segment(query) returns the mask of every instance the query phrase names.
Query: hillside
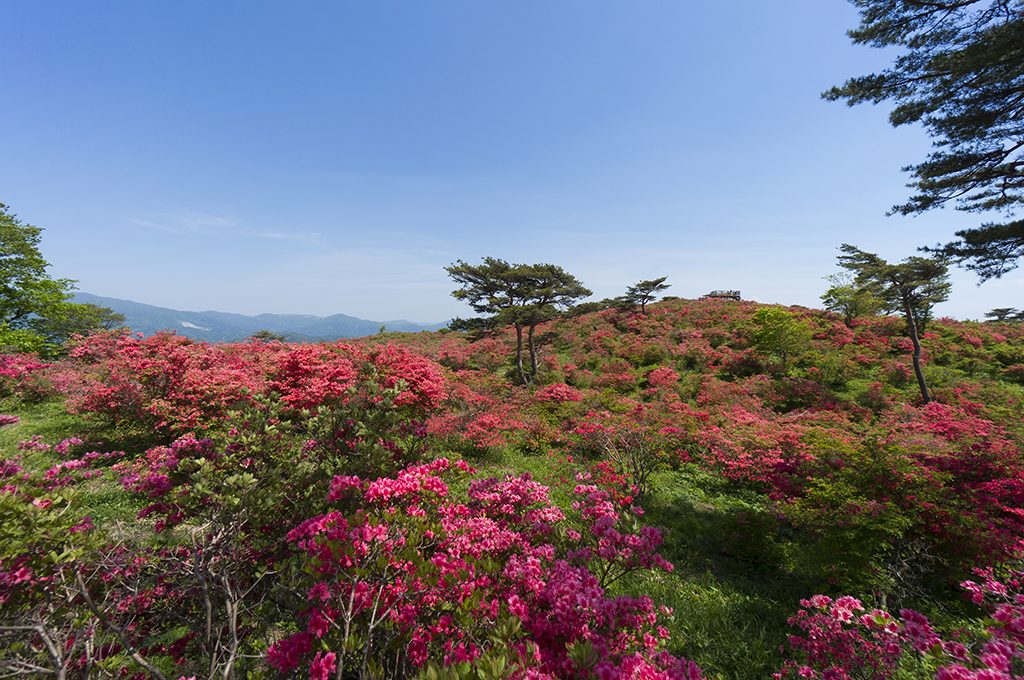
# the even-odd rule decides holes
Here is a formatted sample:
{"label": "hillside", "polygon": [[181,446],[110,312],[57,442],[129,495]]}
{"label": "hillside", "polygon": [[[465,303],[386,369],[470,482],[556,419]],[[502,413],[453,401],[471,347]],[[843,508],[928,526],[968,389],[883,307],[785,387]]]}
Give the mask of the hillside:
{"label": "hillside", "polygon": [[125,316],[125,324],[134,331],[150,335],[167,330],[195,339],[210,342],[235,342],[244,341],[258,331],[265,330],[284,336],[290,341],[313,342],[365,336],[377,333],[382,325],[389,331],[412,332],[441,329],[448,323],[420,324],[403,320],[373,321],[340,314],[323,317],[295,314],[261,314],[253,316],[213,311],[181,311],[115,298],[104,297],[78,292],[73,299],[79,303],[91,303],[109,308]]}
{"label": "hillside", "polygon": [[[190,675],[231,654],[225,638],[202,632],[210,610],[226,631],[232,593],[244,592],[240,643],[255,653],[236,661],[256,678],[336,667],[369,649],[386,677],[679,678],[868,677],[932,678],[957,665],[977,671],[999,662],[982,645],[1017,645],[1008,621],[1020,621],[1020,561],[1024,521],[1024,324],[932,320],[922,332],[924,372],[936,400],[921,404],[902,319],[873,316],[845,323],[826,311],[717,300],[673,300],[650,305],[647,314],[610,310],[547,322],[538,329],[539,371],[535,385],[513,384],[514,334],[388,333],[350,342],[209,344],[165,334],[145,339],[103,334],[83,341],[66,360],[44,365],[22,356],[3,359],[0,384],[11,424],[0,430],[0,452],[10,490],[2,510],[17,566],[48,577],[20,582],[5,607],[34,617],[57,582],[77,569],[96,576],[85,585],[114,625],[132,624],[134,644],[177,673]],[[70,604],[57,623],[71,627],[93,615]],[[201,594],[214,577],[225,580],[204,609]]]}

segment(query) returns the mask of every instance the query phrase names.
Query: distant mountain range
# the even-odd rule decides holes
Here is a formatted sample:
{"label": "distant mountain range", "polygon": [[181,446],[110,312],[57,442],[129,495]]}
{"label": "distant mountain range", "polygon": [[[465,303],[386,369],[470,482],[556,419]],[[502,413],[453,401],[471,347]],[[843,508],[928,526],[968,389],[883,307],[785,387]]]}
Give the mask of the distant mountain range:
{"label": "distant mountain range", "polygon": [[448,323],[422,324],[402,320],[372,321],[341,314],[324,317],[294,314],[262,314],[254,316],[214,311],[195,312],[175,310],[121,299],[104,297],[80,292],[75,294],[74,301],[80,303],[91,303],[109,308],[125,316],[125,324],[135,331],[150,335],[163,330],[171,330],[188,337],[213,342],[229,342],[245,340],[260,330],[265,330],[284,336],[291,341],[324,341],[377,334],[382,324],[388,331],[411,332],[439,330]]}

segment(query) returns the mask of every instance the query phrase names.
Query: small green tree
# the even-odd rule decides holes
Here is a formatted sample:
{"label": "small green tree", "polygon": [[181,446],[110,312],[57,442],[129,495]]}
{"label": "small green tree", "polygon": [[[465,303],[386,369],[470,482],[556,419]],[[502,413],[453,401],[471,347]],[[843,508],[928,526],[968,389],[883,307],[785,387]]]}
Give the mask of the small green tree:
{"label": "small green tree", "polygon": [[826,279],[833,285],[820,297],[826,309],[843,316],[844,322],[847,326],[851,326],[854,319],[863,316],[868,316],[876,314],[883,309],[884,303],[868,289],[857,286],[852,275],[846,272],[829,275]]}
{"label": "small green tree", "polygon": [[948,299],[951,287],[948,278],[948,266],[943,260],[916,256],[907,258],[896,264],[890,264],[875,254],[866,252],[848,244],[843,244],[840,249],[843,253],[838,257],[839,265],[854,274],[856,285],[869,290],[883,301],[888,312],[902,312],[907,324],[907,330],[913,346],[913,365],[923,402],[928,403],[931,399],[920,364],[921,346],[919,334],[922,321],[930,316],[932,306]]}
{"label": "small green tree", "polygon": [[[560,267],[549,264],[513,264],[497,258],[486,257],[480,265],[471,265],[461,260],[445,268],[449,275],[461,287],[451,293],[454,298],[465,301],[478,313],[489,315],[495,325],[513,325],[516,335],[516,350],[515,355],[516,377],[520,384],[532,382],[538,372],[538,360],[535,330],[537,325],[553,317],[558,311],[591,294],[577,279]],[[525,370],[523,358],[524,332],[530,359],[530,371]]]}
{"label": "small green tree", "polygon": [[754,327],[752,338],[757,349],[779,359],[783,373],[787,372],[790,358],[806,349],[811,341],[812,333],[806,323],[787,310],[779,307],[763,307],[756,312],[753,319]]}
{"label": "small green tree", "polygon": [[642,314],[646,315],[646,305],[656,299],[656,294],[669,288],[671,284],[666,284],[667,276],[651,280],[645,280],[627,288],[625,295],[621,299],[623,304],[630,307],[640,306]]}
{"label": "small green tree", "polygon": [[985,317],[994,321],[1003,321],[1014,318],[1018,311],[1017,309],[1010,307],[1003,308],[996,308],[984,314]]}
{"label": "small green tree", "polygon": [[255,332],[249,339],[250,341],[265,342],[284,342],[287,340],[286,336],[266,329],[262,329]]}
{"label": "small green tree", "polygon": [[76,303],[62,301],[45,309],[45,315],[34,318],[28,323],[30,327],[52,345],[59,345],[75,335],[88,335],[99,331],[115,329],[124,326],[125,316],[106,307],[88,303]]}

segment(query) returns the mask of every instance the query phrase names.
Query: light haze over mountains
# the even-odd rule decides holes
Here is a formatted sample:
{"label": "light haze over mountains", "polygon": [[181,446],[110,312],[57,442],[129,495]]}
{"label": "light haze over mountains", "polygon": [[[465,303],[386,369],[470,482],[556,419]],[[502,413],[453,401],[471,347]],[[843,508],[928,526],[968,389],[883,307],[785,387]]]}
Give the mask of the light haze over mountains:
{"label": "light haze over mountains", "polygon": [[378,333],[382,324],[387,331],[414,332],[439,329],[446,326],[447,322],[427,324],[402,320],[380,321],[367,320],[343,314],[336,314],[324,317],[299,314],[261,314],[253,316],[215,311],[182,311],[126,300],[77,292],[74,297],[74,302],[95,304],[109,308],[125,316],[125,325],[148,336],[163,330],[169,330],[194,339],[216,342],[242,341],[261,330],[267,330],[293,341],[327,341],[342,338],[359,337]]}

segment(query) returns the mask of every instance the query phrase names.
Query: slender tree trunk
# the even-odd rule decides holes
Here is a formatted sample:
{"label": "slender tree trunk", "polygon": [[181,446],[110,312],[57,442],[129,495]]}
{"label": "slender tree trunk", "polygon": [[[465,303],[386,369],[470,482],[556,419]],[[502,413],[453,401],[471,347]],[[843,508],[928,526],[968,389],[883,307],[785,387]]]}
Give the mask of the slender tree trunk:
{"label": "slender tree trunk", "polygon": [[538,371],[538,361],[537,350],[534,339],[535,324],[531,324],[528,328],[528,346],[531,364],[531,369],[530,382],[532,383],[536,378]]}
{"label": "slender tree trunk", "polygon": [[909,300],[905,299],[903,301],[904,310],[913,346],[913,366],[918,384],[922,397],[923,403],[928,404],[931,400],[929,393],[920,363],[921,348],[915,316]]}
{"label": "slender tree trunk", "polygon": [[522,325],[518,322],[515,323],[516,337],[516,362],[517,378],[520,384],[526,384],[522,356],[523,348],[523,332]]}
{"label": "slender tree trunk", "polygon": [[646,302],[645,300],[641,300],[641,308],[642,314],[646,316],[647,315],[646,308]]}

